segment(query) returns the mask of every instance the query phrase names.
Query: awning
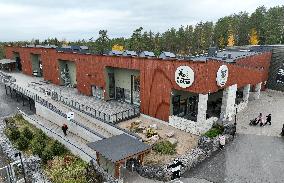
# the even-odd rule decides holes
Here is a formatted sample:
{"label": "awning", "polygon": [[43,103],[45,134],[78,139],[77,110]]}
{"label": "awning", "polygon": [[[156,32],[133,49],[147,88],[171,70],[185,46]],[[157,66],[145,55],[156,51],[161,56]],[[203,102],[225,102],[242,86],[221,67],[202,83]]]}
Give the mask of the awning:
{"label": "awning", "polygon": [[5,65],[5,64],[16,63],[16,61],[15,60],[7,59],[1,59],[0,62],[0,64]]}
{"label": "awning", "polygon": [[102,140],[86,144],[92,149],[95,150],[95,151],[103,156],[110,161],[114,163],[118,162],[122,160],[127,159],[139,154],[144,153],[150,150],[151,146],[142,142],[137,139],[125,134],[121,134],[121,135],[114,136],[106,139],[102,139]]}

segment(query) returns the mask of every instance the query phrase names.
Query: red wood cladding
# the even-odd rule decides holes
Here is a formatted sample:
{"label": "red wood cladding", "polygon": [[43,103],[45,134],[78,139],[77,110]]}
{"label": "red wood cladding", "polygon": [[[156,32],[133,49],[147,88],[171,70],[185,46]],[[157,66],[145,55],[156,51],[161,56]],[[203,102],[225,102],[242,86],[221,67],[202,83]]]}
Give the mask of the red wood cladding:
{"label": "red wood cladding", "polygon": [[[170,114],[170,99],[172,89],[182,90],[197,93],[212,93],[237,83],[238,87],[243,87],[248,84],[254,85],[260,82],[266,81],[268,76],[268,70],[271,57],[271,53],[267,52],[262,54],[240,59],[237,64],[228,64],[224,62],[211,60],[207,62],[200,62],[184,61],[168,60],[122,57],[91,55],[72,53],[66,53],[58,52],[54,49],[34,48],[6,47],[6,58],[13,58],[13,52],[18,52],[22,60],[23,70],[24,74],[32,75],[31,62],[30,53],[40,54],[43,66],[43,74],[45,80],[51,80],[54,84],[59,84],[58,59],[66,60],[75,62],[77,75],[77,87],[80,92],[87,95],[91,95],[91,84],[105,88],[106,84],[105,79],[106,75],[105,70],[106,67],[111,67],[140,70],[141,112],[145,114],[162,120],[167,121]],[[191,67],[194,70],[195,78],[193,85],[185,89],[180,88],[175,82],[174,75],[177,67],[184,65]],[[229,67],[229,77],[225,86],[221,88],[216,83],[216,74],[219,67],[224,64]]]}

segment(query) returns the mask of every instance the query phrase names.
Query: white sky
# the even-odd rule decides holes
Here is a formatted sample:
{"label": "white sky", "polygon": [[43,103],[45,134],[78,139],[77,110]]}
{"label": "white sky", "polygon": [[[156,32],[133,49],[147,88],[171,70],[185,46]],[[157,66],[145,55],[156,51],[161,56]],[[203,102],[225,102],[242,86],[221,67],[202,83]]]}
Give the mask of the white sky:
{"label": "white sky", "polygon": [[251,13],[258,7],[263,5],[267,8],[284,4],[284,0],[119,0],[24,0],[0,0],[0,41],[30,40],[33,38],[45,39],[49,37],[56,37],[60,39],[64,38],[68,40],[88,39],[92,37],[97,38],[99,29],[107,29],[109,37],[128,37],[132,35],[133,30],[141,26],[147,31],[162,32],[172,27],[178,27],[181,25],[194,25],[200,21],[215,21],[221,17],[242,11]]}

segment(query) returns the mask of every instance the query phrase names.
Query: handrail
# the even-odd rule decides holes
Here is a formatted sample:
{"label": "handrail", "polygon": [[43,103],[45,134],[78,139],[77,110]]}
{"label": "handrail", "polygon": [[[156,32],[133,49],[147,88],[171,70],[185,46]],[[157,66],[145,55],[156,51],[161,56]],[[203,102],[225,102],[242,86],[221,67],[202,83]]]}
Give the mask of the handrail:
{"label": "handrail", "polygon": [[86,152],[81,148],[74,144],[68,140],[67,141],[65,137],[64,139],[61,135],[46,127],[40,123],[39,124],[38,120],[32,118],[24,113],[23,111],[19,110],[20,113],[26,117],[32,120],[42,127],[43,128],[47,130],[56,135],[66,142],[78,149],[86,155],[90,157],[92,159],[94,158]]}

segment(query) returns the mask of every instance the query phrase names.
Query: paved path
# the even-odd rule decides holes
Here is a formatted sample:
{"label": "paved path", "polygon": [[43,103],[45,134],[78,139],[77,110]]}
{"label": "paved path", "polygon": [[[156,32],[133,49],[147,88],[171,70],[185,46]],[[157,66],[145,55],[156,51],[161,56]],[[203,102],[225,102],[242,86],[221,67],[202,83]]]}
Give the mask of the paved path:
{"label": "paved path", "polygon": [[[225,149],[217,153],[193,169],[187,172],[182,176],[184,177],[205,179],[212,182],[221,183],[280,183],[284,182],[284,138],[280,137],[279,134],[283,123],[284,109],[284,93],[269,90],[261,93],[261,99],[250,102],[247,109],[238,114],[237,136],[233,142],[225,147]],[[257,116],[259,112],[263,112],[265,116],[270,113],[272,114],[272,125],[263,127],[255,126],[248,126],[249,120]]]}

